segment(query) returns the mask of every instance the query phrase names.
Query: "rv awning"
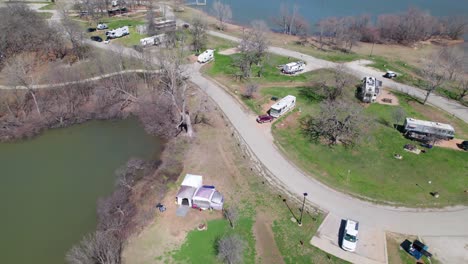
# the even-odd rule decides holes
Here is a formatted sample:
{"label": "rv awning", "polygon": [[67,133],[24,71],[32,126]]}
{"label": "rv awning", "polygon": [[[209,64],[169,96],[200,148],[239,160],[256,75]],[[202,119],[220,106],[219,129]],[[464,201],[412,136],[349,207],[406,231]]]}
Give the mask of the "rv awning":
{"label": "rv awning", "polygon": [[180,190],[179,191],[176,196],[178,198],[185,198],[192,199],[193,196],[196,190],[196,188],[188,186],[181,186]]}
{"label": "rv awning", "polygon": [[202,186],[202,176],[198,175],[186,174],[186,175],[181,185],[184,186],[189,186],[191,187],[198,188]]}

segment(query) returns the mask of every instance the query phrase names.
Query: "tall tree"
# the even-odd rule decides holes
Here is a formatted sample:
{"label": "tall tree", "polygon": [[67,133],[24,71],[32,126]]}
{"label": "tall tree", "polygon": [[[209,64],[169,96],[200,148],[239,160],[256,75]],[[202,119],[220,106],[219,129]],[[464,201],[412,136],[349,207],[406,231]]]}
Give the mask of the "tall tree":
{"label": "tall tree", "polygon": [[237,235],[230,235],[224,237],[219,240],[217,244],[218,254],[218,258],[225,263],[230,264],[242,263],[245,246],[245,242]]}
{"label": "tall tree", "polygon": [[207,34],[206,32],[207,28],[207,24],[205,20],[201,17],[197,16],[192,19],[191,27],[190,29],[190,33],[192,37],[192,44],[191,42],[193,49],[197,54],[201,52],[206,46],[207,40]]}
{"label": "tall tree", "polygon": [[269,29],[264,21],[252,21],[252,29],[247,32],[244,32],[240,45],[239,44],[240,55],[235,63],[241,69],[244,78],[250,77],[251,69],[253,64],[260,64],[265,56],[268,49],[269,43],[267,36]]}
{"label": "tall tree", "polygon": [[425,82],[425,86],[424,88],[426,91],[426,95],[424,99],[423,104],[425,104],[432,93],[443,84],[446,82],[446,76],[445,72],[441,63],[441,53],[437,53],[430,56],[426,59],[422,71],[421,69],[421,74]]}
{"label": "tall tree", "polygon": [[219,30],[223,31],[225,27],[225,23],[231,19],[232,19],[232,11],[230,5],[222,3],[221,1],[217,0],[213,2],[212,8],[213,12],[219,23],[218,28]]}

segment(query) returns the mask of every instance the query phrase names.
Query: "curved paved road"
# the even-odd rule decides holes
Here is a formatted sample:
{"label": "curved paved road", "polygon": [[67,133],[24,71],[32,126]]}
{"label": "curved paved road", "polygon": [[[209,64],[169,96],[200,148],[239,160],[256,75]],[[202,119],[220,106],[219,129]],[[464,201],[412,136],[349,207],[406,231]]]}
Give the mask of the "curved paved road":
{"label": "curved paved road", "polygon": [[371,226],[387,231],[426,236],[455,236],[468,235],[468,229],[466,225],[468,221],[468,207],[460,207],[446,208],[442,210],[428,210],[404,208],[400,208],[378,205],[356,199],[327,187],[312,178],[290,163],[271,142],[256,127],[254,118],[243,110],[236,100],[216,84],[202,76],[199,71],[200,65],[190,67],[191,80],[204,90],[220,107],[259,159],[287,189],[301,196],[303,192],[309,192],[308,201],[329,212],[343,218],[351,217],[359,221],[364,225]]}

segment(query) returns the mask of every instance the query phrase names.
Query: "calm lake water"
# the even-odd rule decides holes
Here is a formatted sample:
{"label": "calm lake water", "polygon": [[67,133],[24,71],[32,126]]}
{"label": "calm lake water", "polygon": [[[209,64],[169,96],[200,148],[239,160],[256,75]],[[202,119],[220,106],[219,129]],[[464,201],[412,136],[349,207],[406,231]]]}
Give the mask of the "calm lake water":
{"label": "calm lake water", "polygon": [[11,264],[63,264],[66,251],[86,234],[93,231],[96,226],[96,203],[98,198],[108,195],[113,191],[115,179],[114,171],[125,163],[131,156],[147,159],[158,159],[162,148],[161,141],[154,137],[148,136],[134,118],[121,121],[93,121],[67,128],[50,130],[33,139],[16,143],[0,144],[0,257],[0,263]]}

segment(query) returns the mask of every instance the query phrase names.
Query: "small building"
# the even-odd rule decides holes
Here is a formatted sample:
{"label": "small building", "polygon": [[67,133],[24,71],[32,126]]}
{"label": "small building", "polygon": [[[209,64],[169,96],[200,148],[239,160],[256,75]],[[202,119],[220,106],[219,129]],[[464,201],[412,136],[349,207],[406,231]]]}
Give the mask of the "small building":
{"label": "small building", "polygon": [[296,97],[291,95],[287,95],[287,96],[283,98],[279,101],[272,105],[269,111],[269,115],[273,116],[273,117],[277,118],[284,114],[290,110],[295,106],[296,98]]}
{"label": "small building", "polygon": [[212,209],[217,210],[222,210],[223,208],[224,197],[212,186],[201,186],[203,187],[198,188],[193,197],[193,208],[199,208],[204,210],[212,208]]}
{"label": "small building", "polygon": [[380,92],[380,87],[382,86],[382,82],[378,80],[374,77],[364,77],[362,81],[362,83],[359,89],[358,93],[361,100],[366,103],[370,103],[375,102]]}
{"label": "small building", "polygon": [[423,139],[433,137],[437,137],[447,139],[454,139],[455,130],[452,125],[442,123],[422,120],[411,118],[406,118],[404,125],[405,134],[412,138]]}
{"label": "small building", "polygon": [[179,205],[183,205],[191,207],[193,206],[192,201],[192,199],[194,195],[198,188],[202,187],[202,176],[189,174],[186,174],[179,190],[179,191],[176,196],[176,203]]}

